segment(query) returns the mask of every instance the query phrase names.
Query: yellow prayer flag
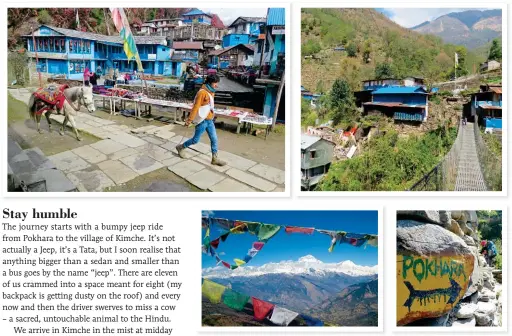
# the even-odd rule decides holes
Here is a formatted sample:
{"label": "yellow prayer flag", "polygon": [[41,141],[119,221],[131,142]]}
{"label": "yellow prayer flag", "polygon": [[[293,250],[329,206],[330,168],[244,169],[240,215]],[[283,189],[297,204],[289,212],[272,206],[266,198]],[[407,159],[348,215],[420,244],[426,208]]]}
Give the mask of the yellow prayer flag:
{"label": "yellow prayer flag", "polygon": [[246,264],[246,262],[240,259],[234,259],[234,263],[235,262],[237,266],[242,266],[240,265]]}
{"label": "yellow prayer flag", "polygon": [[202,294],[206,297],[213,303],[220,303],[221,301],[222,295],[225,291],[226,287],[211,281],[207,279],[204,279],[202,286]]}

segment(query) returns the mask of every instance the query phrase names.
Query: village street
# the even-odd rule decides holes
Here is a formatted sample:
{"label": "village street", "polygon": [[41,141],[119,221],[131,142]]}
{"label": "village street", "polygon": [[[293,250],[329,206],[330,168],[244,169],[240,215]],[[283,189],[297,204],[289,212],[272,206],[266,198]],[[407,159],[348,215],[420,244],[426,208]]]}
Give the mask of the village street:
{"label": "village street", "polygon": [[58,129],[64,117],[60,115],[52,115],[53,132],[49,133],[45,118],[41,123],[43,133],[38,135],[33,121],[28,119],[26,104],[30,96],[30,89],[9,89],[9,96],[25,104],[16,104],[16,111],[12,112],[10,107],[9,112],[18,115],[16,120],[9,119],[9,137],[11,141],[19,142],[23,149],[36,147],[40,149],[32,151],[49,157],[46,165],[53,165],[59,170],[81,191],[210,191],[219,192],[284,191],[284,134],[271,134],[267,139],[243,134],[237,135],[230,131],[217,130],[220,146],[219,157],[228,163],[223,168],[210,165],[211,156],[208,136],[205,135],[198,144],[186,150],[187,158],[183,159],[177,156],[176,145],[185,141],[193,134],[194,129],[174,124],[165,124],[155,121],[138,120],[121,116],[112,116],[99,108],[92,114],[86,112],[80,113],[76,119],[78,129],[84,141],[78,142],[69,128],[64,136],[59,135]]}

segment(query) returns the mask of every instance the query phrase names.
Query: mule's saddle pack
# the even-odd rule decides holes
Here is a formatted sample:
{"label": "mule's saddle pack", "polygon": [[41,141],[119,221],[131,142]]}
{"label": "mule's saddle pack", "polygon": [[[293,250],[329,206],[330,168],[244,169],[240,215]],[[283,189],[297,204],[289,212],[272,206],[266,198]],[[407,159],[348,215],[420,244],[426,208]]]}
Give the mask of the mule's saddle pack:
{"label": "mule's saddle pack", "polygon": [[64,90],[69,86],[64,84],[59,86],[55,85],[50,85],[43,88],[39,88],[33,93],[36,98],[36,109],[37,107],[36,115],[40,115],[45,112],[51,109],[56,109],[57,111],[61,109],[66,99],[64,94]]}

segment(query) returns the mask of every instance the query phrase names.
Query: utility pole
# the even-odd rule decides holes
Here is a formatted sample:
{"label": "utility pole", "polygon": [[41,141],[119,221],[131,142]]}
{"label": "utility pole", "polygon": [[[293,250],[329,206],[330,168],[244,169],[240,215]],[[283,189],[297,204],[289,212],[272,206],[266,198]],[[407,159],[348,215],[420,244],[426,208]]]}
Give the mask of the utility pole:
{"label": "utility pole", "polygon": [[[267,41],[268,26],[266,24],[267,21],[265,21],[265,31],[263,43],[260,58],[260,65],[258,74],[258,78],[261,78],[263,62],[264,55]],[[267,9],[267,14],[266,18],[268,18],[269,9]]]}
{"label": "utility pole", "polygon": [[276,106],[274,112],[271,129],[273,130],[275,126],[279,108],[280,103],[285,83],[285,71],[287,70],[284,70],[282,74],[281,81],[278,90],[277,95]]}
{"label": "utility pole", "polygon": [[39,65],[38,58],[37,47],[35,38],[34,31],[33,27],[31,27],[32,33],[33,46],[36,60],[36,70],[38,73],[39,82],[39,86],[42,87],[42,80],[40,71],[38,67]]}

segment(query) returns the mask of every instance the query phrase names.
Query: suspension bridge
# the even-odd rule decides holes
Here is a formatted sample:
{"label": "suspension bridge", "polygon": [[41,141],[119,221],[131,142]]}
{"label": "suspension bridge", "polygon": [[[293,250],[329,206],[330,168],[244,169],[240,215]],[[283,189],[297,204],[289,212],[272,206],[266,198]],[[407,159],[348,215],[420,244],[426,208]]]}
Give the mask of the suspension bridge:
{"label": "suspension bridge", "polygon": [[460,120],[456,139],[450,150],[443,160],[430,171],[426,174],[409,189],[411,191],[501,191],[502,169],[502,165],[501,158],[498,157],[488,149],[481,135],[478,125],[478,117],[475,116],[474,122],[468,122],[464,124]]}

